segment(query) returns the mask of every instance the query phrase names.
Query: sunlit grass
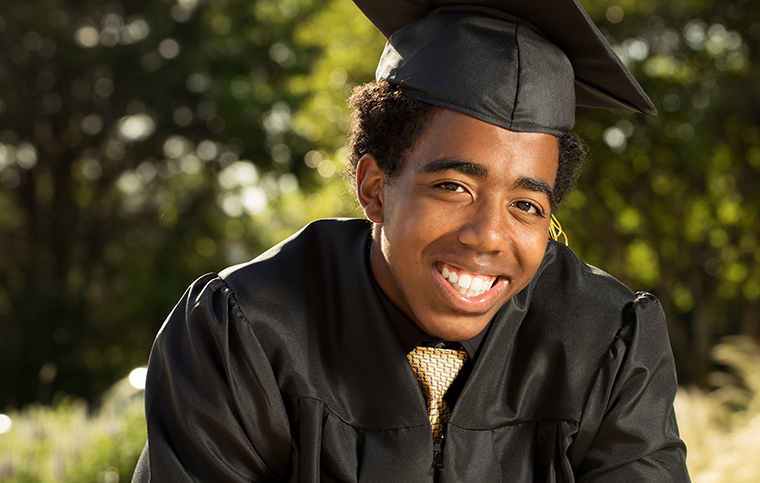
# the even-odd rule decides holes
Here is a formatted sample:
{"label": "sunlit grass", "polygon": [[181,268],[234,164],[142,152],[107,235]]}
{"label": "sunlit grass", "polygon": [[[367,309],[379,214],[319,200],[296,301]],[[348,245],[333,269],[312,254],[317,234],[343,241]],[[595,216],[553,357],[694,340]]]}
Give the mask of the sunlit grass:
{"label": "sunlit grass", "polygon": [[727,366],[729,371],[714,373],[713,380],[718,389],[709,393],[694,389],[682,389],[676,400],[676,408],[681,434],[688,447],[687,461],[694,483],[755,483],[760,481],[760,405],[760,344],[746,337],[730,337],[714,348],[713,353],[716,361]]}
{"label": "sunlit grass", "polygon": [[[81,400],[72,398],[63,401],[54,407],[33,406],[7,415],[13,425],[4,433],[0,424],[0,481],[11,483],[96,482],[109,483],[128,482],[145,441],[145,429],[141,391],[134,389],[126,378],[105,395],[99,408],[94,409]],[[682,388],[676,400],[676,409],[682,436],[688,447],[688,463],[693,483],[756,483],[760,478],[760,344],[748,338],[731,337],[714,348],[714,359],[727,369],[714,374],[712,381],[718,389],[711,392]]]}
{"label": "sunlit grass", "polygon": [[130,386],[125,379],[115,386],[103,399],[102,405],[96,409],[87,405],[85,401],[75,398],[66,398],[54,407],[36,406],[27,407],[23,411],[8,413],[11,425],[7,432],[0,434],[0,481],[11,483],[86,482],[113,483],[129,481],[146,437],[141,393]]}

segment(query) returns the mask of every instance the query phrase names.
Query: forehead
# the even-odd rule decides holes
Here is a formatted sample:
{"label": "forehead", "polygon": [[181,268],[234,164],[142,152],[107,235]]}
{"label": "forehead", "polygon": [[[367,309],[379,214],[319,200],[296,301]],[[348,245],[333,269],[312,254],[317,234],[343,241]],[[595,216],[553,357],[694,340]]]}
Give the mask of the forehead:
{"label": "forehead", "polygon": [[553,185],[559,157],[559,144],[557,138],[549,134],[526,132],[514,132],[448,109],[437,109],[428,122],[424,131],[405,155],[403,172],[421,174],[430,163],[439,160],[454,160],[473,164],[486,169],[490,176],[521,176],[528,175],[544,179]]}

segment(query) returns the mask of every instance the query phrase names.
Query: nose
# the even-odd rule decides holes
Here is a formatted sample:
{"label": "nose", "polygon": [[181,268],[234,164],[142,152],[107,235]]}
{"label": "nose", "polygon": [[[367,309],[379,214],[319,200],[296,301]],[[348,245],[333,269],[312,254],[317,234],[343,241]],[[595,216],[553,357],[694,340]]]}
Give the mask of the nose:
{"label": "nose", "polygon": [[459,238],[460,242],[481,253],[496,253],[504,251],[508,243],[509,223],[507,209],[503,204],[494,200],[489,200],[474,206],[464,215],[465,219],[459,231]]}

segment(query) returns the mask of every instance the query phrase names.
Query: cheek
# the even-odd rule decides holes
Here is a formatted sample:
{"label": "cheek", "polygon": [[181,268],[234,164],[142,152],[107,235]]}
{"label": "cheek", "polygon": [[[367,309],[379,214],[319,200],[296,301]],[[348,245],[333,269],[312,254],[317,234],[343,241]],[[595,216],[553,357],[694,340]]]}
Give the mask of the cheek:
{"label": "cheek", "polygon": [[540,229],[536,229],[526,230],[520,234],[514,244],[519,248],[516,251],[524,270],[532,272],[537,269],[543,259],[548,242],[548,225],[545,233]]}
{"label": "cheek", "polygon": [[386,205],[385,230],[397,243],[405,244],[418,243],[427,238],[435,232],[441,230],[442,224],[439,220],[447,218],[441,216],[440,212],[435,210],[434,204],[411,197],[402,201]]}
{"label": "cheek", "polygon": [[531,276],[536,272],[543,259],[548,242],[548,236],[537,237],[534,244],[527,249],[527,256],[529,260],[528,265],[530,266]]}
{"label": "cheek", "polygon": [[434,261],[435,256],[441,249],[442,240],[446,240],[444,224],[437,221],[438,217],[432,216],[422,207],[417,209],[394,212],[390,217],[386,217],[386,222],[383,226],[384,234],[383,250],[393,273],[400,283],[413,285],[418,284],[429,276],[428,272],[429,264]]}

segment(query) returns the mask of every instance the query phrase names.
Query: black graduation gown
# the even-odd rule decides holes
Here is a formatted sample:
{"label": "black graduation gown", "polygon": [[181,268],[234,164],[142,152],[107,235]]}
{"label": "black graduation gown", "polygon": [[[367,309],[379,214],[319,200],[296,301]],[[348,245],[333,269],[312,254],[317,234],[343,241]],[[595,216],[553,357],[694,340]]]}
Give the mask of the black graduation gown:
{"label": "black graduation gown", "polygon": [[662,311],[653,295],[634,294],[607,274],[583,263],[564,245],[551,242],[535,279],[497,314],[451,416],[444,440],[442,472],[433,470],[433,445],[424,399],[396,335],[374,291],[366,257],[370,226],[365,220],[317,221],[250,263],[201,277],[188,289],[159,332],[150,359],[146,393],[148,441],[133,481],[179,482],[184,481],[223,482],[261,481],[340,482],[455,482],[688,481],[683,444],[679,438],[672,404],[676,389],[675,372]]}

